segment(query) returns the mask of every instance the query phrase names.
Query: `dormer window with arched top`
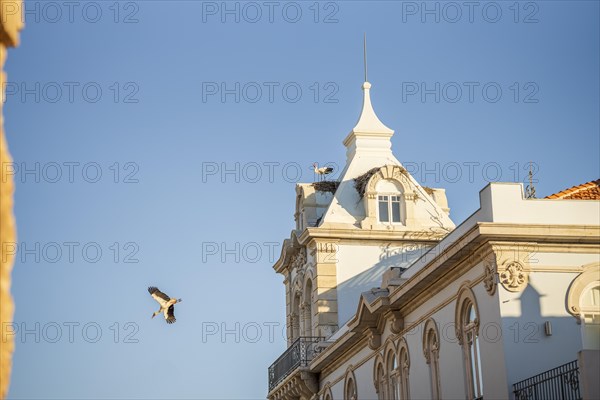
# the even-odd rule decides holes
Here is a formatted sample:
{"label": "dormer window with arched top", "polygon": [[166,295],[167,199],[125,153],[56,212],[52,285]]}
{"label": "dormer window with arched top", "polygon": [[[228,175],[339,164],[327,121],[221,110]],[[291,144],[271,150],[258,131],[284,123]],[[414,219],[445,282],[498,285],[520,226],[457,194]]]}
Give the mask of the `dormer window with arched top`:
{"label": "dormer window with arched top", "polygon": [[405,171],[402,167],[390,165],[379,168],[375,168],[355,179],[355,188],[363,199],[365,210],[365,217],[361,224],[362,228],[377,229],[403,229],[411,224],[413,220],[414,197],[409,180],[405,175]]}
{"label": "dormer window with arched top", "polygon": [[395,181],[386,179],[379,181],[376,187],[378,208],[378,222],[386,224],[403,224],[405,212],[403,212],[404,200],[403,191],[399,184]]}

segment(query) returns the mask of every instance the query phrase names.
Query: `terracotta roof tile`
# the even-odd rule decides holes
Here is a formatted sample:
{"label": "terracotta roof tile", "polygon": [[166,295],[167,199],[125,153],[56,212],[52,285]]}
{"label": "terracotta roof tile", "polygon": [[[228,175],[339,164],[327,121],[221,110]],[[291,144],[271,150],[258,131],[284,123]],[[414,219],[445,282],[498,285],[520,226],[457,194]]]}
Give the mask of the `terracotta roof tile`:
{"label": "terracotta roof tile", "polygon": [[592,181],[576,186],[572,187],[551,195],[547,196],[546,199],[555,199],[578,200],[600,200],[600,179]]}

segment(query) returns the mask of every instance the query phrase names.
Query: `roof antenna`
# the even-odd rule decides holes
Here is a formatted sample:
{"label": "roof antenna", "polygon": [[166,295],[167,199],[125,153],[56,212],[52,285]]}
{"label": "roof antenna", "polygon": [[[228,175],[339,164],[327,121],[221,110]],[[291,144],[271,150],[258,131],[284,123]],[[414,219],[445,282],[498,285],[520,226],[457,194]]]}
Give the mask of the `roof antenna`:
{"label": "roof antenna", "polygon": [[365,73],[364,81],[367,82],[368,82],[367,73],[367,50],[366,35],[366,31],[364,34],[364,75]]}
{"label": "roof antenna", "polygon": [[535,188],[533,184],[533,172],[532,163],[530,160],[530,166],[528,175],[529,183],[526,187],[525,194],[525,198],[528,199],[536,199]]}

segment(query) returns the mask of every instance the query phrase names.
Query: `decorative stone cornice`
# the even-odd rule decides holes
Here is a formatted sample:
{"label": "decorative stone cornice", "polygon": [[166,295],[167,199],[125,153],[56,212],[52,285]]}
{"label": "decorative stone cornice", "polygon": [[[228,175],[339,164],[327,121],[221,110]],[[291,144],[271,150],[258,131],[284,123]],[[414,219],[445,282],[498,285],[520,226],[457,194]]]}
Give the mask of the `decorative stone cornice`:
{"label": "decorative stone cornice", "polygon": [[317,375],[305,369],[298,369],[289,376],[269,393],[268,399],[273,400],[298,400],[298,398],[305,399],[310,399],[318,393],[319,388]]}
{"label": "decorative stone cornice", "polygon": [[357,240],[377,241],[396,242],[407,241],[423,243],[436,243],[446,236],[447,232],[418,229],[413,230],[409,229],[393,232],[385,230],[376,231],[370,230],[365,230],[354,228],[350,229],[344,228],[321,227],[317,228],[309,228],[304,231],[299,238],[301,245],[316,239],[329,242],[336,241],[338,242],[346,240],[352,241]]}

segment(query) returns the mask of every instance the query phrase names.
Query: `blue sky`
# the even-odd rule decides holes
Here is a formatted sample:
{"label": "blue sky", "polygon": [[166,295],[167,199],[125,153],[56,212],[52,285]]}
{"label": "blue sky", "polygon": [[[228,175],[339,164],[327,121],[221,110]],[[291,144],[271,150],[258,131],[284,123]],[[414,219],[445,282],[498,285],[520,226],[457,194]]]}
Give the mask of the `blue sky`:
{"label": "blue sky", "polygon": [[[267,391],[267,368],[284,350],[285,297],[282,280],[270,269],[293,225],[294,183],[314,180],[308,165],[316,162],[342,167],[346,159],[342,141],[359,116],[363,75],[362,33],[368,34],[369,77],[374,108],[383,122],[394,130],[393,151],[422,185],[446,188],[453,220],[458,224],[478,208],[478,191],[490,181],[525,181],[529,162],[534,161],[538,197],[599,178],[599,3],[594,1],[482,2],[470,9],[458,3],[373,1],[311,2],[235,2],[163,1],[81,2],[70,9],[61,2],[26,1],[28,14],[20,48],[8,51],[5,129],[15,163],[16,203],[19,242],[13,285],[16,308],[14,327],[3,327],[3,335],[18,326],[10,398],[264,398]],[[145,289],[151,284],[185,301],[176,307],[177,324],[171,325],[149,316],[158,308]]]}

